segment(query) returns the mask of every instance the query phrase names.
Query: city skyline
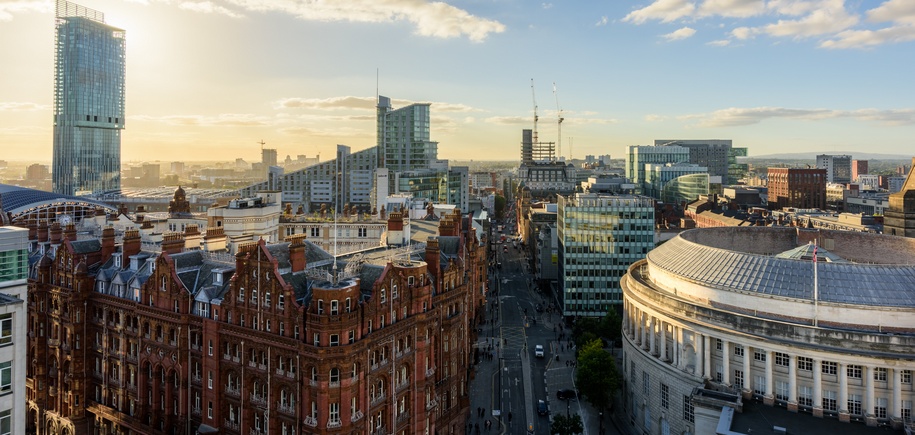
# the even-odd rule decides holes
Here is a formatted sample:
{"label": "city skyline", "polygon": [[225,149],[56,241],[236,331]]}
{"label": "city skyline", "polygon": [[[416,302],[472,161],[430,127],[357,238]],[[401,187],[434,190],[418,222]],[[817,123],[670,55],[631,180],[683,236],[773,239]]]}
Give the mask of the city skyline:
{"label": "city skyline", "polygon": [[[909,155],[912,145],[905,140],[915,134],[915,110],[906,72],[915,33],[915,8],[900,0],[861,4],[832,0],[768,0],[643,1],[631,4],[582,4],[458,1],[448,3],[395,1],[382,8],[371,2],[309,4],[262,1],[190,2],[85,0],[78,4],[106,12],[106,23],[128,31],[126,124],[122,140],[122,160],[203,160],[240,158],[259,162],[261,139],[281,157],[320,154],[323,162],[333,158],[337,143],[358,151],[375,145],[375,93],[395,96],[394,109],[413,103],[432,103],[431,140],[439,142],[440,159],[518,160],[521,130],[533,127],[532,78],[538,107],[540,141],[556,141],[556,106],[562,108],[562,156],[582,158],[587,154],[622,157],[627,145],[646,145],[663,136],[690,139],[729,139],[753,155],[801,151],[836,153],[860,150]],[[52,148],[53,50],[53,1],[0,3],[0,38],[22,42],[0,46],[0,57],[8,67],[0,84],[0,139],[15,150],[4,153],[3,159],[49,161]]]}

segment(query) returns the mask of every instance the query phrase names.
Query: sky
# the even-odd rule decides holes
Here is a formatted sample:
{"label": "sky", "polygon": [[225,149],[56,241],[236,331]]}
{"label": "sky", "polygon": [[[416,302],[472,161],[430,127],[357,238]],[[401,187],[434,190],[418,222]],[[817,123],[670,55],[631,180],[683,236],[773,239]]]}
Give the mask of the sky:
{"label": "sky", "polygon": [[[358,151],[375,145],[375,95],[391,96],[395,109],[413,103],[432,103],[431,139],[439,142],[439,159],[519,160],[522,129],[533,129],[535,105],[539,140],[558,142],[557,153],[568,159],[607,154],[622,159],[628,145],[652,144],[655,139],[730,139],[753,155],[799,152],[855,152],[915,155],[915,0],[689,0],[597,1],[444,0],[81,0],[79,4],[103,12],[107,24],[127,30],[126,126],[122,141],[122,161],[260,160],[261,140],[280,155],[332,158],[337,143]],[[54,9],[52,1],[0,0],[0,159],[50,162],[52,151],[52,105],[54,54]],[[558,132],[558,114],[565,118]]]}

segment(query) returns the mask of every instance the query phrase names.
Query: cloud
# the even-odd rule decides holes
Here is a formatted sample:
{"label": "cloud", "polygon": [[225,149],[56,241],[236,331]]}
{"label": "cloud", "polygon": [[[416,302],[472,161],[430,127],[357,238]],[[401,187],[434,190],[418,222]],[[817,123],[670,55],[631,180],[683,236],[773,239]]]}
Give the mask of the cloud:
{"label": "cloud", "polygon": [[49,1],[31,0],[18,0],[8,1],[4,0],[0,2],[0,22],[12,20],[15,14],[32,12],[43,13],[53,13],[54,9],[54,3]]}
{"label": "cloud", "polygon": [[722,40],[714,40],[707,43],[707,45],[716,46],[722,47],[730,45],[731,40],[724,39]]}
{"label": "cloud", "polygon": [[661,36],[668,41],[673,41],[685,39],[691,37],[696,33],[695,29],[688,27],[683,27],[675,31]]}
{"label": "cloud", "polygon": [[28,102],[0,102],[0,111],[9,111],[13,112],[46,110],[50,109],[51,106]]}
{"label": "cloud", "polygon": [[819,8],[796,20],[779,20],[773,24],[762,26],[762,30],[769,35],[781,37],[808,37],[836,33],[850,28],[858,24],[859,20],[857,16],[850,14],[846,11],[842,0],[828,0],[820,2]]}
{"label": "cloud", "polygon": [[180,9],[204,13],[212,13],[225,15],[232,18],[242,18],[242,15],[226,8],[215,4],[209,1],[203,1],[201,2],[184,2],[179,5]]}
{"label": "cloud", "polygon": [[762,0],[705,0],[699,7],[698,12],[700,16],[718,16],[736,18],[745,18],[755,16],[764,13],[766,9],[766,3]]}
{"label": "cloud", "polygon": [[550,9],[554,6],[553,5],[552,3],[548,3],[544,2],[543,4],[542,2],[542,8],[545,9]]}
{"label": "cloud", "polygon": [[595,24],[595,26],[603,26],[607,24],[608,24],[608,17],[606,16],[602,16]]}
{"label": "cloud", "polygon": [[867,12],[868,20],[872,22],[889,22],[915,24],[915,3],[910,0],[888,0],[879,6],[870,10]]}
{"label": "cloud", "polygon": [[658,122],[662,121],[666,119],[666,117],[662,115],[653,114],[649,114],[644,117],[645,121],[650,122]]}
{"label": "cloud", "polygon": [[687,0],[657,0],[650,5],[643,8],[631,12],[624,17],[622,21],[638,24],[642,24],[650,20],[658,20],[664,22],[671,22],[682,18],[691,16],[696,10],[695,5]]}
{"label": "cloud", "polygon": [[755,36],[760,30],[747,27],[739,27],[731,30],[731,36],[737,39],[742,40],[749,39]]}
{"label": "cloud", "polygon": [[719,110],[710,113],[685,115],[677,118],[683,120],[698,120],[698,127],[728,127],[754,125],[770,119],[785,119],[815,121],[829,119],[847,118],[861,121],[876,122],[887,126],[910,125],[915,124],[915,109],[898,109],[882,110],[869,108],[850,111],[827,109],[799,109],[775,107],[757,107],[753,108],[731,108]]}
{"label": "cloud", "polygon": [[915,26],[897,26],[876,30],[852,30],[841,32],[835,35],[835,38],[824,41],[820,44],[820,47],[834,49],[867,48],[890,43],[897,43],[915,40]]}
{"label": "cloud", "polygon": [[484,119],[485,123],[500,125],[506,125],[510,126],[531,124],[533,120],[529,117],[507,116],[497,116],[495,117],[491,117]]}
{"label": "cloud", "polygon": [[505,25],[497,21],[475,16],[464,10],[440,1],[416,0],[390,0],[381,2],[374,0],[325,0],[321,1],[301,0],[225,0],[229,3],[252,12],[275,12],[284,13],[306,21],[341,21],[371,23],[387,23],[404,21],[413,24],[417,35],[444,38],[466,37],[473,42],[483,42],[490,34],[504,32]]}
{"label": "cloud", "polygon": [[[375,110],[377,103],[374,97],[341,96],[321,99],[292,97],[278,100],[273,103],[274,109],[308,109],[331,110]],[[435,113],[450,112],[478,112],[483,110],[456,103],[432,102],[421,102],[394,99],[391,104],[396,108],[403,107],[413,104],[420,103],[427,103],[433,105]]]}

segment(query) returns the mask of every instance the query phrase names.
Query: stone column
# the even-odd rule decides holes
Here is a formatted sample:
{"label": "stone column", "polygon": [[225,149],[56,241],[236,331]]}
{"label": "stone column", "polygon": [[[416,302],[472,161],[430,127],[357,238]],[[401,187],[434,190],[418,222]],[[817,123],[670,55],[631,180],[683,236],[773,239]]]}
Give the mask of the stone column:
{"label": "stone column", "polygon": [[773,369],[774,359],[774,352],[770,350],[766,350],[766,368],[765,370],[766,384],[764,400],[764,404],[772,406],[775,402]]}
{"label": "stone column", "polygon": [[730,345],[729,341],[722,339],[722,383],[727,386],[731,386],[730,352]]}
{"label": "stone column", "polygon": [[901,389],[901,369],[897,367],[892,369],[893,375],[892,398],[888,408],[888,416],[894,419],[901,419],[902,400]]}
{"label": "stone column", "polygon": [[703,366],[704,368],[704,339],[702,335],[694,331],[693,334],[693,342],[695,346],[694,374],[701,377],[704,377]]}
{"label": "stone column", "polygon": [[667,362],[667,323],[662,320],[659,321],[660,333],[660,358],[662,362]]}
{"label": "stone column", "polygon": [[677,368],[683,370],[681,353],[682,352],[681,348],[683,341],[683,332],[682,327],[678,326],[674,326],[674,363]]}
{"label": "stone column", "polygon": [[789,354],[788,356],[789,370],[788,379],[789,377],[789,390],[788,395],[789,395],[787,408],[790,412],[798,412],[797,387],[797,356]]}
{"label": "stone column", "polygon": [[848,409],[848,392],[847,371],[847,367],[845,363],[839,362],[838,365],[838,372],[837,374],[839,382],[839,401],[838,405],[839,413],[839,420],[843,422],[850,422],[850,415]]}
{"label": "stone column", "polygon": [[877,426],[877,421],[875,413],[875,406],[876,406],[874,386],[875,366],[871,365],[864,366],[864,373],[863,373],[866,389],[865,403],[863,405],[863,413],[865,416],[867,426]]}
{"label": "stone column", "polygon": [[648,330],[646,326],[647,314],[642,310],[640,317],[641,338],[640,345],[643,350],[647,348],[648,344]]}
{"label": "stone column", "polygon": [[753,377],[751,371],[752,370],[751,363],[753,356],[753,347],[746,345],[744,346],[743,365],[743,383],[742,392],[745,400],[749,400],[752,396],[753,392],[752,383]]}
{"label": "stone column", "polygon": [[822,360],[818,358],[813,358],[813,411],[813,416],[823,418],[822,395]]}
{"label": "stone column", "polygon": [[657,318],[651,315],[649,326],[649,351],[652,356],[656,356],[656,326]]}
{"label": "stone column", "polygon": [[703,371],[703,378],[709,379],[711,372],[711,348],[710,344],[711,340],[711,337],[707,335],[703,335],[704,342],[703,351],[704,349]]}

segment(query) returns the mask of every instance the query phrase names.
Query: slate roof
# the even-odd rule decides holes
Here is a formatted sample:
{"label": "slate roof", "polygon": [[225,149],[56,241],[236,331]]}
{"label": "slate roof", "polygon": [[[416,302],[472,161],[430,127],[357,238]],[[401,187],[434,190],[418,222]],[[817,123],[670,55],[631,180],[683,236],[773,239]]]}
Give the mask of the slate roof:
{"label": "slate roof", "polygon": [[70,244],[76,254],[83,254],[93,252],[97,252],[101,250],[101,243],[99,239],[87,239],[83,240],[71,241]]}
{"label": "slate roof", "polygon": [[[813,300],[814,286],[814,265],[812,261],[735,251],[689,241],[683,236],[689,232],[679,235],[648,253],[647,260],[654,266],[699,284],[717,289],[756,293],[789,298]],[[817,265],[818,297],[820,301],[848,304],[913,308],[915,304],[915,266],[907,265],[869,264],[819,261]],[[715,229],[704,229],[692,231],[706,231]]]}

